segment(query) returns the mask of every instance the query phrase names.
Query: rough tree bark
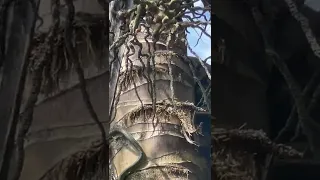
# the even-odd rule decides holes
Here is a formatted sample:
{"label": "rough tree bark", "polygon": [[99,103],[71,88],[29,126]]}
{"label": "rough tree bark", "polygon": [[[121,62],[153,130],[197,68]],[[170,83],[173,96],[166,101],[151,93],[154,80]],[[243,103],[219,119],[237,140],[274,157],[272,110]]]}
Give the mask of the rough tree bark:
{"label": "rough tree bark", "polygon": [[[148,23],[138,23],[138,29],[132,29],[133,34],[129,35],[124,43],[120,48],[119,52],[111,56],[111,61],[117,58],[116,63],[122,67],[119,73],[119,80],[117,84],[115,103],[110,132],[115,127],[124,129],[129,132],[140,145],[146,156],[136,168],[128,172],[138,159],[137,153],[133,151],[130,142],[125,145],[116,141],[111,143],[111,148],[112,152],[111,157],[113,169],[113,175],[117,177],[121,177],[125,176],[129,179],[155,179],[159,180],[176,179],[182,180],[197,179],[210,179],[209,172],[210,166],[204,157],[197,150],[197,144],[200,144],[204,137],[198,135],[199,130],[193,122],[194,114],[202,108],[197,108],[194,104],[195,99],[194,94],[194,90],[197,82],[195,80],[196,75],[191,68],[199,60],[187,58],[186,54],[187,48],[185,44],[186,37],[183,29],[178,29],[174,32],[174,26],[167,26],[161,35],[159,41],[155,41],[154,34],[156,25],[152,24],[150,28],[145,26]],[[117,33],[121,22],[116,20],[115,14],[111,14],[111,31]],[[119,11],[121,4],[111,3],[109,7],[111,12],[115,12]],[[127,9],[135,6],[132,1],[127,1],[124,5]],[[166,43],[170,33],[177,36],[170,43]],[[111,41],[115,43],[117,36]],[[180,11],[176,9],[176,14]]]}

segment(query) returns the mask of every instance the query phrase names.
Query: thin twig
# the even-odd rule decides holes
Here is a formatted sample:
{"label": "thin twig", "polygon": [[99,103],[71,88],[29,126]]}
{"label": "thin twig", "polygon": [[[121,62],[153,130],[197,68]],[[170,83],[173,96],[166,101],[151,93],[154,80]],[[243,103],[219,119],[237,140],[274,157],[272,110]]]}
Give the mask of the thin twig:
{"label": "thin twig", "polygon": [[[286,122],[285,126],[281,129],[277,136],[274,140],[276,142],[280,142],[285,134],[297,125],[297,121],[298,122],[295,115],[296,115],[296,106],[294,105],[290,113],[289,117]],[[315,72],[311,79],[305,87],[303,91],[303,95],[302,96],[306,97],[306,95],[310,93],[313,87],[316,83],[316,81],[318,78],[320,74],[320,72]],[[311,103],[310,101],[308,108],[307,108],[309,113],[313,108],[314,107],[310,107]]]}
{"label": "thin twig", "polygon": [[312,30],[309,25],[309,20],[301,13],[299,11],[294,1],[292,0],[284,0],[287,5],[290,12],[293,17],[300,23],[301,27],[312,50],[315,56],[319,58],[320,60],[320,47],[314,34]]}

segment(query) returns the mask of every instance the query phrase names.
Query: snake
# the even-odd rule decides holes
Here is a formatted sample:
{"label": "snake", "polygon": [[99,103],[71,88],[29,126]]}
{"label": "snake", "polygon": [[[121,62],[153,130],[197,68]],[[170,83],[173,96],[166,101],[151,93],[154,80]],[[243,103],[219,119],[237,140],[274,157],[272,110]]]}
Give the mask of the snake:
{"label": "snake", "polygon": [[147,157],[144,151],[137,141],[132,137],[132,135],[122,128],[117,127],[112,129],[109,135],[109,139],[114,136],[118,135],[119,134],[126,138],[136,150],[138,153],[139,151],[139,156],[137,160],[130,166],[122,172],[119,176],[118,180],[125,180],[128,176],[130,174],[137,170]]}

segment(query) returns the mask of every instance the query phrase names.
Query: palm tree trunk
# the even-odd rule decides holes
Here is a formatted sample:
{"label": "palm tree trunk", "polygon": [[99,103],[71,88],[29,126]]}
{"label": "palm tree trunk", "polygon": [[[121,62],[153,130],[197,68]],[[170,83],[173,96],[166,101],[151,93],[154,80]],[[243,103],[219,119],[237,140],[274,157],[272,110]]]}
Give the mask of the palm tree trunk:
{"label": "palm tree trunk", "polygon": [[122,128],[129,132],[132,136],[141,146],[147,158],[135,169],[127,172],[136,162],[138,158],[137,153],[133,151],[130,143],[111,142],[111,147],[112,153],[111,157],[114,176],[121,177],[125,176],[129,179],[153,179],[160,180],[177,179],[181,180],[198,179],[208,179],[209,166],[205,159],[197,150],[202,137],[198,136],[199,130],[193,123],[194,113],[201,108],[194,107],[195,96],[194,95],[195,84],[193,71],[191,71],[192,63],[191,59],[187,58],[185,45],[186,37],[183,29],[180,29],[180,34],[175,40],[167,44],[168,32],[172,31],[174,27],[169,27],[165,30],[166,34],[161,35],[159,41],[155,42],[147,28],[141,25],[135,36],[129,36],[121,49],[124,49],[121,59],[121,69],[117,86],[114,114],[111,125],[111,130],[116,127]]}

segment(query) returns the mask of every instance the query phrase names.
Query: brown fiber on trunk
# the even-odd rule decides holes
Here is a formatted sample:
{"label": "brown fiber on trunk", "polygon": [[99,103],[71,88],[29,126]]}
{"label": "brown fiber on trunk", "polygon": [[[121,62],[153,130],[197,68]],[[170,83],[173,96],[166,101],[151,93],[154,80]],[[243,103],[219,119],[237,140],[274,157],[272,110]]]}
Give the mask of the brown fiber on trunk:
{"label": "brown fiber on trunk", "polygon": [[[180,40],[176,42],[180,47],[175,47],[175,44],[171,44],[171,48],[166,46],[163,40],[158,42],[156,51],[147,48],[148,44],[152,47],[154,43],[149,37],[147,41],[142,37],[148,36],[148,32],[143,30],[136,35],[142,46],[142,53],[138,55],[139,46],[128,44],[131,43],[128,39],[126,46],[131,46],[135,51],[130,50],[127,54],[132,54],[129,58],[124,54],[122,61],[122,67],[119,86],[122,87],[116,109],[115,117],[110,127],[119,126],[124,128],[137,140],[147,156],[147,160],[143,162],[139,168],[128,177],[128,179],[153,179],[162,180],[173,179],[186,180],[207,179],[209,168],[207,160],[198,153],[196,144],[200,144],[199,141],[192,142],[196,135],[199,137],[200,129],[194,125],[193,118],[196,108],[194,105],[194,91],[195,85],[194,76],[189,66],[192,60],[185,58],[186,48]],[[137,156],[134,152],[130,150],[130,144],[119,149],[113,148],[113,156],[112,163],[115,168],[115,174],[118,176],[122,173],[137,160]],[[153,105],[154,97],[150,92],[150,88],[154,85],[155,97],[156,101]],[[141,57],[141,54],[146,54],[151,52],[151,58]],[[180,38],[183,40],[185,38],[183,34]]]}

